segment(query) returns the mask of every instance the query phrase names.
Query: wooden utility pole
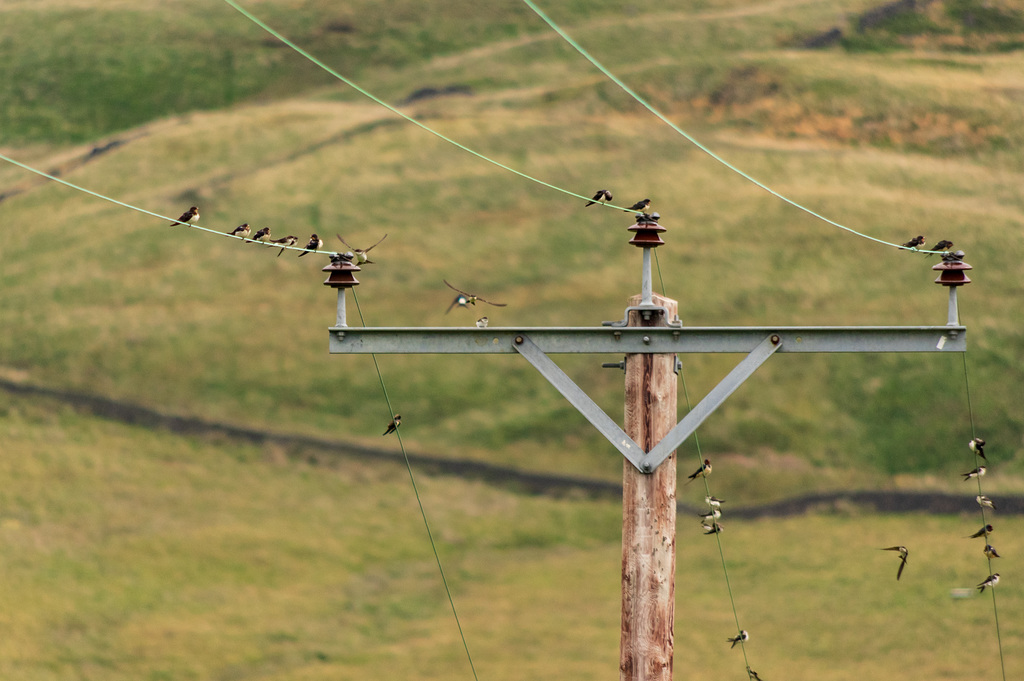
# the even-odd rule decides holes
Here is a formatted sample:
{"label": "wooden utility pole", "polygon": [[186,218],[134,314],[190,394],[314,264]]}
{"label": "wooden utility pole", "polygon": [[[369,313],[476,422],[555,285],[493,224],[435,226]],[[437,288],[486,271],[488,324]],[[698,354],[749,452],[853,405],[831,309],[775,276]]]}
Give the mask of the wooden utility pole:
{"label": "wooden utility pole", "polygon": [[[626,459],[623,465],[622,597],[620,653],[620,681],[671,681],[673,672],[675,563],[676,553],[676,456],[675,451],[651,473],[643,473]],[[625,405],[624,430],[644,451],[651,450],[677,423],[677,385],[674,353],[657,354],[627,354],[625,361]],[[639,311],[629,311],[629,326],[664,326],[677,316],[678,302],[655,294],[652,302],[667,309],[668,315],[655,314],[645,321]],[[631,307],[641,305],[641,295],[630,300]]]}

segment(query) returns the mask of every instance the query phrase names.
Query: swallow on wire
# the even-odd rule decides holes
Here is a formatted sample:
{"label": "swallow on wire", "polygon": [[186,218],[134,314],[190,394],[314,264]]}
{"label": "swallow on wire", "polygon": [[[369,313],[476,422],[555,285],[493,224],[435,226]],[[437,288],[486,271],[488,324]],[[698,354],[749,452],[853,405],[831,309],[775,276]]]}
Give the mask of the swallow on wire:
{"label": "swallow on wire", "polygon": [[976,500],[980,507],[985,507],[990,508],[994,510],[997,510],[996,506],[992,499],[984,495],[976,495]]}
{"label": "swallow on wire", "polygon": [[963,476],[963,480],[966,481],[973,478],[978,478],[982,477],[986,474],[987,468],[984,466],[980,466],[975,469],[966,473],[960,474]]}
{"label": "swallow on wire", "polygon": [[999,573],[994,573],[981,583],[977,585],[980,593],[984,592],[986,587],[993,587],[997,585],[1000,579]]}
{"label": "swallow on wire", "polygon": [[300,253],[298,257],[302,257],[311,252],[315,252],[324,246],[323,242],[315,232],[311,236],[309,241],[304,248],[304,250]]}
{"label": "swallow on wire", "polygon": [[918,247],[923,245],[925,241],[925,236],[920,235],[913,238],[909,241],[901,245],[905,248],[917,250]]}
{"label": "swallow on wire", "polygon": [[283,254],[287,247],[293,246],[297,241],[297,237],[293,235],[289,235],[280,239],[272,239],[267,243],[272,243],[280,246],[277,256],[278,258]]}
{"label": "swallow on wire", "polygon": [[983,550],[984,555],[989,559],[998,558],[1000,557],[995,548],[990,544],[986,544]]}
{"label": "swallow on wire", "polygon": [[265,242],[269,240],[271,235],[271,230],[269,227],[265,227],[258,230],[253,237],[251,241],[258,242]]}
{"label": "swallow on wire", "polygon": [[191,208],[180,216],[177,221],[170,223],[171,226],[182,224],[184,225],[196,223],[200,216],[198,206],[192,206]]}
{"label": "swallow on wire", "polygon": [[249,223],[244,223],[233,230],[229,233],[230,235],[244,239],[248,237],[250,233],[250,227]]}
{"label": "swallow on wire", "polygon": [[984,536],[986,537],[993,532],[994,532],[994,528],[991,524],[987,524],[979,530],[966,538],[976,538]]}
{"label": "swallow on wire", "polygon": [[741,630],[737,636],[728,638],[726,642],[730,642],[733,644],[729,648],[734,648],[737,643],[741,641],[745,641],[749,640],[749,633],[745,630]]}
{"label": "swallow on wire", "polygon": [[474,305],[478,301],[494,306],[501,307],[508,306],[504,303],[497,303],[486,300],[479,296],[465,292],[455,287],[445,280],[443,280],[447,286],[458,293],[458,294],[449,306],[445,314],[448,314],[452,308],[456,306],[465,307],[469,305]]}
{"label": "swallow on wire", "polygon": [[714,496],[706,496],[705,501],[708,505],[714,508],[720,508],[721,504],[724,503],[724,500],[721,500]]}
{"label": "swallow on wire", "polygon": [[486,328],[489,321],[487,316],[484,316],[476,321],[476,326],[479,328]]}
{"label": "swallow on wire", "polygon": [[626,212],[638,212],[646,214],[651,205],[651,200],[647,198],[633,204],[633,205],[626,209],[623,210]]}
{"label": "swallow on wire", "polygon": [[704,459],[704,461],[700,467],[692,474],[688,476],[688,480],[692,481],[699,477],[707,477],[712,471],[712,466],[709,459]]}
{"label": "swallow on wire", "polygon": [[595,194],[591,200],[584,206],[586,207],[604,201],[611,201],[613,197],[611,191],[603,189],[599,189]]}
{"label": "swallow on wire", "polygon": [[397,430],[401,423],[401,414],[396,414],[393,419],[389,424],[386,430],[382,435],[385,436]]}
{"label": "swallow on wire", "polygon": [[336,235],[339,240],[348,248],[353,252],[357,265],[368,264],[376,264],[367,257],[368,252],[378,245],[387,237],[387,232],[380,240],[369,247],[365,249],[354,248],[349,245],[340,235]]}
{"label": "swallow on wire", "polygon": [[707,519],[717,519],[721,517],[722,513],[720,508],[713,507],[706,513],[699,513],[698,516],[699,517]]}
{"label": "swallow on wire", "polygon": [[901,562],[897,574],[897,581],[899,581],[903,570],[907,563],[908,553],[908,549],[904,546],[894,546],[880,550],[894,551],[898,551],[900,556]]}
{"label": "swallow on wire", "polygon": [[753,681],[763,681],[758,675],[756,671],[747,666],[748,677]]}
{"label": "swallow on wire", "polygon": [[706,535],[716,534],[722,532],[724,528],[719,522],[714,522],[710,525],[703,523],[702,526]]}
{"label": "swallow on wire", "polygon": [[987,458],[984,453],[984,447],[986,443],[983,438],[975,437],[968,444],[969,447],[974,453],[987,461]]}
{"label": "swallow on wire", "polygon": [[954,246],[953,242],[946,240],[940,240],[938,243],[925,250],[936,251],[945,251],[949,250]]}

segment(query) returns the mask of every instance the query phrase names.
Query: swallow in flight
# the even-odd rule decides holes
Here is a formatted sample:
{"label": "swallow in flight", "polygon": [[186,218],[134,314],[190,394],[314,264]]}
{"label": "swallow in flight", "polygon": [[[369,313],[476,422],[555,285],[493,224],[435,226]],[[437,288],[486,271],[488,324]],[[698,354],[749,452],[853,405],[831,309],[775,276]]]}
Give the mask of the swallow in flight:
{"label": "swallow in flight", "polygon": [[898,551],[900,556],[901,562],[897,574],[897,580],[899,581],[903,570],[906,565],[908,556],[908,549],[904,546],[895,546],[882,549],[880,550],[894,551]]}
{"label": "swallow in flight", "polygon": [[369,251],[384,240],[388,236],[385,234],[380,240],[369,247],[365,249],[354,248],[349,245],[340,235],[336,235],[343,244],[353,252],[357,265],[368,264],[375,264],[369,260],[367,255]]}
{"label": "swallow in flight", "polygon": [[447,286],[458,293],[446,311],[446,315],[454,306],[466,307],[471,304],[474,305],[478,301],[494,306],[501,307],[507,306],[507,304],[488,301],[476,295],[465,292],[453,286],[445,280],[443,280]]}

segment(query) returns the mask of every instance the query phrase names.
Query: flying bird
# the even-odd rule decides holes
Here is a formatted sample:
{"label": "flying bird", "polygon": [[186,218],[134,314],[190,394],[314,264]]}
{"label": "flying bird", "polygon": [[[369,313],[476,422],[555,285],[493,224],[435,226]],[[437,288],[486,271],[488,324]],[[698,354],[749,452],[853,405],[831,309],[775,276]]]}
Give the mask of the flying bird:
{"label": "flying bird", "polygon": [[269,227],[265,227],[258,230],[253,237],[251,241],[258,242],[265,242],[269,240],[271,235],[271,230]]}
{"label": "flying bird", "polygon": [[277,257],[280,257],[286,249],[285,247],[293,246],[297,241],[297,237],[293,235],[289,235],[280,239],[273,239],[269,240],[269,243],[277,244],[280,248]]}
{"label": "flying bird", "polygon": [[244,239],[249,236],[250,232],[250,227],[249,223],[244,223],[233,230],[229,233],[230,235]]}
{"label": "flying bird", "polygon": [[443,280],[447,286],[458,293],[458,294],[449,306],[445,314],[447,314],[451,309],[457,305],[461,307],[466,307],[471,304],[474,305],[478,301],[494,306],[501,307],[508,306],[504,303],[497,303],[486,300],[476,295],[465,292],[455,287],[445,280]]}
{"label": "flying bird", "polygon": [[984,495],[979,495],[975,497],[977,502],[981,507],[986,507],[994,510],[998,510],[997,509],[993,501],[988,497]]}
{"label": "flying bird", "polygon": [[651,200],[648,198],[637,202],[628,208],[623,210],[626,212],[640,212],[646,214],[651,205]]}
{"label": "flying bird", "polygon": [[964,481],[974,478],[982,477],[986,474],[987,468],[984,466],[980,466],[967,473],[960,474],[963,476]]}
{"label": "flying bird", "polygon": [[389,424],[386,430],[382,435],[385,436],[397,430],[401,423],[401,414],[396,414],[393,419]]}
{"label": "flying bird", "polygon": [[998,558],[1000,557],[995,548],[990,544],[986,544],[983,550],[984,555],[989,559]]}
{"label": "flying bird", "polygon": [[994,528],[991,524],[987,524],[978,531],[966,538],[976,538],[984,536],[988,537],[987,536],[993,532],[994,532]]}
{"label": "flying bird", "polygon": [[380,240],[369,247],[365,249],[361,249],[352,247],[339,235],[336,235],[341,242],[354,253],[355,259],[357,265],[368,264],[376,264],[367,257],[368,252],[378,245],[387,237],[387,232]]}
{"label": "flying bird", "polygon": [[737,643],[741,641],[745,641],[749,640],[749,633],[745,630],[741,630],[737,636],[728,638],[726,642],[730,642],[733,644],[729,648],[734,648]]}
{"label": "flying bird", "polygon": [[900,556],[901,562],[897,574],[897,581],[899,581],[903,570],[906,565],[908,556],[908,549],[904,546],[894,546],[879,550],[898,551]]}
{"label": "flying bird", "polygon": [[689,481],[695,480],[698,477],[707,477],[712,471],[712,466],[709,459],[704,459],[704,461],[700,467],[692,474],[687,477]]}
{"label": "flying bird", "polygon": [[298,257],[302,257],[310,252],[314,252],[323,247],[323,242],[316,233],[311,235],[309,242],[306,245],[304,250],[300,253]]}
{"label": "flying bird", "polygon": [[977,585],[980,593],[984,591],[986,587],[993,587],[999,583],[1000,577],[999,573],[994,573],[981,583]]}
{"label": "flying bird", "polygon": [[988,460],[984,453],[984,447],[986,443],[984,439],[975,436],[968,444],[969,448],[977,455],[986,460]]}
{"label": "flying bird", "polygon": [[198,221],[200,216],[198,206],[192,206],[191,208],[180,216],[177,221],[170,223],[171,226],[182,224],[193,224]]}
{"label": "flying bird", "polygon": [[599,189],[595,194],[592,199],[584,206],[587,207],[596,203],[604,201],[611,201],[613,197],[611,191],[603,189]]}
{"label": "flying bird", "polygon": [[925,250],[936,251],[946,251],[952,248],[954,244],[950,241],[946,240],[940,240],[938,243]]}
{"label": "flying bird", "polygon": [[920,235],[913,238],[909,241],[901,245],[905,248],[911,249],[915,249],[915,250],[925,242],[925,236]]}
{"label": "flying bird", "polygon": [[476,321],[476,326],[479,328],[486,328],[489,321],[487,316],[484,316]]}

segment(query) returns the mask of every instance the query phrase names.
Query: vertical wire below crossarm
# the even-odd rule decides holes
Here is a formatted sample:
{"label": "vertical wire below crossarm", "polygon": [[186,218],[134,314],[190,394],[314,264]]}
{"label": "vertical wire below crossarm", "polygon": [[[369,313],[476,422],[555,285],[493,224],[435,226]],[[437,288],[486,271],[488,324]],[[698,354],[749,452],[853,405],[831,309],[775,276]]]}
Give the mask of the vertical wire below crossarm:
{"label": "vertical wire below crossarm", "polygon": [[[1006,681],[1006,673],[998,611],[996,589],[990,588],[997,639],[999,656],[1003,681]],[[977,438],[971,393],[966,350],[962,354],[965,388],[972,438]],[[986,528],[988,523],[984,507],[979,504],[982,520],[982,527]],[[975,477],[979,497],[983,494],[981,475]],[[992,567],[992,558],[986,555],[989,574],[993,574]],[[981,465],[978,460],[979,456],[975,454],[974,459],[976,465]],[[986,534],[985,539],[987,544],[988,538]]]}
{"label": "vertical wire below crossarm", "polygon": [[[401,428],[395,430],[407,469],[412,487],[440,575],[460,636],[474,679],[479,680],[468,644],[439,555],[417,485],[412,467],[401,436]],[[389,418],[394,418],[395,412],[392,406],[382,374],[375,354],[370,354],[375,367],[383,394],[388,408]],[[362,326],[366,326],[354,287],[351,291]]]}

